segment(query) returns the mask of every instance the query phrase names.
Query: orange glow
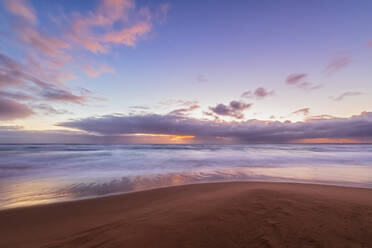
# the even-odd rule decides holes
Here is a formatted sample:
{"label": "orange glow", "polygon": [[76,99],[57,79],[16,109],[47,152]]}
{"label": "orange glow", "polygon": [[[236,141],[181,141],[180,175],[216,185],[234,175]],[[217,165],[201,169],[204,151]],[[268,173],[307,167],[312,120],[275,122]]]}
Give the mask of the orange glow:
{"label": "orange glow", "polygon": [[187,141],[188,140],[196,138],[194,137],[196,136],[186,135],[178,135],[160,134],[152,134],[136,133],[136,134],[129,135],[132,136],[148,137],[161,138],[162,138],[170,141],[176,143],[183,143]]}
{"label": "orange glow", "polygon": [[293,142],[294,143],[343,143],[347,144],[356,143],[372,143],[372,140],[362,140],[356,139],[338,138],[312,138],[308,139],[300,139]]}

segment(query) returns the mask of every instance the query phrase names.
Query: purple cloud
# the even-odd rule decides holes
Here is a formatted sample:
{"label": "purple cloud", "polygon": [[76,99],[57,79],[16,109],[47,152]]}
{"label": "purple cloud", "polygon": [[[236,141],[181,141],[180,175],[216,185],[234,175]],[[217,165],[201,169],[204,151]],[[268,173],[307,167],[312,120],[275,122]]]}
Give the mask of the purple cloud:
{"label": "purple cloud", "polygon": [[219,104],[214,107],[210,107],[209,109],[214,113],[218,115],[234,117],[235,118],[240,119],[244,118],[243,110],[244,111],[252,106],[252,104],[247,104],[243,102],[239,101],[231,101],[229,105]]}
{"label": "purple cloud", "polygon": [[266,89],[263,87],[258,87],[254,92],[250,91],[247,91],[242,94],[241,97],[248,98],[253,98],[262,99],[266,97],[274,95],[274,91],[272,90],[270,91]]}
{"label": "purple cloud", "polygon": [[26,94],[22,92],[4,91],[0,91],[0,97],[20,101],[35,100],[35,98],[33,96]]}
{"label": "purple cloud", "polygon": [[336,97],[330,97],[334,100],[337,101],[341,101],[346,97],[352,96],[356,96],[363,95],[363,93],[361,92],[355,91],[351,91],[349,92],[345,92]]}
{"label": "purple cloud", "polygon": [[298,74],[290,74],[286,79],[286,84],[291,85],[304,90],[313,90],[317,89],[321,87],[321,85],[316,85],[312,83],[305,81],[307,74],[305,73],[300,73]]}
{"label": "purple cloud", "polygon": [[307,74],[305,73],[301,73],[297,74],[291,74],[287,77],[286,82],[287,84],[292,85],[296,85],[302,81],[306,76],[307,78]]}
{"label": "purple cloud", "polygon": [[351,63],[351,59],[349,57],[343,56],[345,57],[340,57],[333,60],[328,64],[325,70],[326,74],[330,75],[340,70],[345,68],[346,67]]}
{"label": "purple cloud", "polygon": [[27,105],[19,103],[13,100],[2,98],[0,98],[0,120],[11,120],[16,119],[25,118],[33,114],[33,112]]}
{"label": "purple cloud", "polygon": [[58,101],[75,103],[82,104],[82,103],[87,101],[87,98],[84,96],[75,95],[72,93],[66,90],[62,89],[58,89],[51,87],[44,89],[41,94],[42,96],[45,100],[54,101]]}

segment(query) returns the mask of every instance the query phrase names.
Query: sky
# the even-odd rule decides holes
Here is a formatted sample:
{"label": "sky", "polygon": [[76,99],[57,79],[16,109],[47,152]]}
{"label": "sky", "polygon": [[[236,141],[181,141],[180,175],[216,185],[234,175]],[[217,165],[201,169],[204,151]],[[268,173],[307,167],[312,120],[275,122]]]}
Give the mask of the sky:
{"label": "sky", "polygon": [[346,1],[316,0],[312,1],[282,0],[233,1],[211,0],[168,1],[130,0],[58,1],[34,0],[0,0],[0,143],[201,143],[231,144],[250,143],[372,143],[372,2],[368,0]]}

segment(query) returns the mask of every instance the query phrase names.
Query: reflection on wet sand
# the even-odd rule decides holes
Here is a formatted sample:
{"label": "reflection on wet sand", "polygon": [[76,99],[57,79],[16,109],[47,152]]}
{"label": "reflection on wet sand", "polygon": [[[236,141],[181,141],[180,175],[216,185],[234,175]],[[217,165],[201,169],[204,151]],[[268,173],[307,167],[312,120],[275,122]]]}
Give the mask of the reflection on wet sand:
{"label": "reflection on wet sand", "polygon": [[6,185],[0,185],[0,194],[2,197],[0,200],[0,209],[5,208],[11,208],[28,206],[40,204],[46,204],[55,202],[61,199],[67,201],[72,199],[69,194],[62,195],[56,191],[56,185],[50,180],[36,180],[34,181],[28,181],[20,183],[14,184],[10,183]]}
{"label": "reflection on wet sand", "polygon": [[62,180],[58,181],[47,180],[45,179],[37,181],[26,182],[15,184],[5,184],[1,185],[0,195],[5,196],[0,202],[0,208],[9,208],[64,201],[100,196],[118,193],[137,191],[184,184],[226,181],[275,181],[292,182],[317,183],[368,187],[372,187],[372,168],[364,166],[356,166],[351,168],[327,167],[301,167],[281,168],[247,167],[215,170],[200,170],[189,172],[180,173],[158,174],[143,176],[128,176],[120,178],[113,178],[109,179],[84,181],[77,183]]}

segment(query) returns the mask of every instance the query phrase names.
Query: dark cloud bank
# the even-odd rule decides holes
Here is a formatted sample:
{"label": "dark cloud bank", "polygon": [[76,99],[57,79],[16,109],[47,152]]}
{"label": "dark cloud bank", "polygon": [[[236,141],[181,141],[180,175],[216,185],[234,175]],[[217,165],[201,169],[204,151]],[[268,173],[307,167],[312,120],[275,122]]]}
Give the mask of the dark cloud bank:
{"label": "dark cloud bank", "polygon": [[137,133],[150,134],[189,135],[195,136],[193,142],[208,143],[289,143],[304,139],[322,138],[337,139],[354,139],[363,142],[368,142],[372,141],[372,112],[365,112],[348,118],[324,118],[310,119],[304,122],[281,122],[275,121],[268,122],[256,120],[251,120],[239,122],[228,122],[205,120],[200,120],[178,115],[161,115],[151,114],[147,115],[119,116],[110,115],[99,117],[94,117],[61,123],[59,125],[63,127],[68,127],[87,132],[86,136],[83,140],[91,142],[132,142],[123,136]]}
{"label": "dark cloud bank", "polygon": [[59,143],[63,142],[80,143],[136,143],[136,137],[124,136],[137,133],[148,134],[190,135],[196,137],[190,142],[202,143],[289,143],[304,139],[322,138],[337,139],[354,139],[361,142],[372,142],[372,112],[364,112],[348,118],[314,118],[304,122],[288,122],[251,120],[239,122],[228,122],[205,120],[200,120],[178,115],[158,115],[154,114],[144,115],[122,116],[109,115],[100,117],[93,117],[61,123],[58,126],[73,128],[84,132],[73,132],[69,131],[53,132],[45,132],[41,131],[37,132],[25,131],[14,129],[6,129],[0,130],[0,139],[2,143],[25,142],[26,139],[36,142],[44,142]]}

